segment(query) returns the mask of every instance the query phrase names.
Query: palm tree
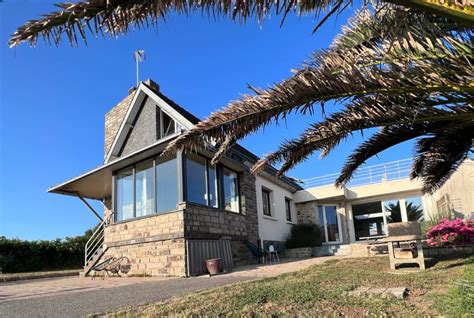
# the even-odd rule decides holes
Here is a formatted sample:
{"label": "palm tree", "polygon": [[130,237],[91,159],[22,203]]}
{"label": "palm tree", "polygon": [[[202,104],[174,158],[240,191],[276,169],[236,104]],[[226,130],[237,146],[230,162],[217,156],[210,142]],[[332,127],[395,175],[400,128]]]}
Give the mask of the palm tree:
{"label": "palm tree", "polygon": [[373,13],[368,10],[361,10],[327,50],[316,52],[312,58],[290,78],[267,89],[254,89],[254,94],[232,102],[225,108],[216,112],[170,144],[168,151],[198,146],[204,140],[208,145],[219,144],[214,160],[218,160],[235,142],[269,123],[277,122],[293,112],[312,113],[315,105],[333,101],[344,105],[344,109],[309,127],[300,137],[283,143],[279,149],[263,158],[252,168],[256,173],[268,164],[283,163],[279,172],[284,173],[317,151],[324,157],[342,141],[356,132],[378,127],[383,127],[358,147],[348,159],[335,184],[342,185],[350,179],[356,169],[369,158],[392,146],[417,137],[415,160],[411,174],[413,178],[423,178],[425,192],[433,191],[444,182],[471,151],[474,137],[474,83],[472,33],[470,28],[430,14],[420,14],[398,7],[391,6]]}
{"label": "palm tree", "polygon": [[[139,28],[151,25],[157,26],[157,22],[172,11],[187,15],[194,12],[200,12],[211,17],[224,16],[243,22],[250,18],[256,18],[261,21],[272,12],[282,16],[282,24],[288,13],[307,14],[314,14],[318,16],[324,11],[329,11],[314,30],[332,15],[339,13],[354,2],[350,0],[322,0],[304,1],[280,0],[276,1],[248,0],[210,0],[200,1],[192,0],[188,1],[152,0],[89,0],[84,2],[70,3],[63,3],[56,5],[62,10],[44,15],[41,19],[29,21],[18,29],[12,36],[9,42],[10,46],[15,46],[26,40],[35,45],[40,34],[47,40],[58,44],[62,35],[66,34],[70,42],[77,44],[79,37],[86,41],[86,30],[89,30],[97,35],[105,30],[110,36],[128,33],[130,25]],[[431,12],[458,22],[472,25],[474,21],[474,10],[471,0],[446,1],[442,0],[387,0],[390,2],[410,8]],[[367,6],[370,1],[363,0],[363,7]]]}
{"label": "palm tree", "polygon": [[[226,107],[214,113],[171,143],[165,152],[205,145],[215,150],[214,163],[239,140],[265,126],[286,119],[287,115],[296,112],[313,114],[315,105],[323,106],[329,101],[343,105],[343,110],[331,114],[321,122],[314,123],[298,138],[284,142],[278,149],[261,160],[252,169],[256,173],[268,164],[282,163],[279,173],[284,173],[317,151],[324,157],[342,141],[356,132],[381,127],[379,131],[362,143],[347,160],[335,184],[341,185],[348,181],[356,169],[369,158],[388,148],[405,141],[417,138],[414,162],[411,177],[423,179],[425,192],[432,192],[444,182],[472,150],[474,135],[474,63],[471,21],[456,19],[384,3],[373,8],[366,6],[355,15],[327,50],[318,51],[291,77],[267,89],[252,88],[253,94],[232,102]],[[97,33],[105,28],[112,35],[127,33],[130,23],[143,27],[148,22],[154,24],[171,10],[186,14],[195,10],[225,15],[242,20],[256,16],[261,20],[272,8],[283,16],[297,7],[298,12],[317,12],[334,6],[320,22],[352,2],[348,1],[279,2],[274,9],[273,2],[182,2],[165,3],[161,1],[110,1],[93,0],[86,3],[61,5],[63,12],[50,14],[41,20],[29,22],[13,34],[9,44],[16,45],[26,40],[35,45],[39,34],[57,44],[64,32],[72,43],[77,43],[77,34],[86,39],[85,28]]]}

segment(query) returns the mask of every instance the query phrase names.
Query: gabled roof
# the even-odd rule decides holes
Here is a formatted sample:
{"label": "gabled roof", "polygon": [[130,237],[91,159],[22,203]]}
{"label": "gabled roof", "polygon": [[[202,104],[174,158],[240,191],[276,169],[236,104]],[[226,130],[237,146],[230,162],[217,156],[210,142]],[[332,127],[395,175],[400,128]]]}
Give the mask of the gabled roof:
{"label": "gabled roof", "polygon": [[121,150],[126,140],[129,133],[133,127],[133,124],[139,113],[139,111],[143,103],[147,98],[151,98],[159,107],[171,117],[181,126],[186,129],[190,129],[199,122],[198,118],[187,111],[159,91],[159,86],[151,80],[148,80],[140,83],[134,94],[124,118],[118,131],[115,136],[111,146],[106,154],[104,163],[110,162],[113,156],[115,157],[119,156]]}

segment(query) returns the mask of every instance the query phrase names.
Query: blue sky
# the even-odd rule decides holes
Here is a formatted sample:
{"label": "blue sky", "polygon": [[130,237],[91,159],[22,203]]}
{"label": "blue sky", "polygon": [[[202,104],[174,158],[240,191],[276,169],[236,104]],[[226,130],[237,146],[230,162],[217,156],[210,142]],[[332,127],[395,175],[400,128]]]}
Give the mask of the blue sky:
{"label": "blue sky", "polygon": [[[156,29],[137,30],[117,39],[90,39],[87,46],[71,47],[65,41],[59,48],[46,46],[41,42],[34,49],[25,44],[13,49],[8,48],[7,42],[10,34],[25,21],[54,10],[53,1],[39,0],[35,1],[5,0],[0,5],[0,72],[1,76],[0,113],[0,235],[25,239],[50,239],[81,234],[96,223],[96,219],[77,198],[46,193],[47,188],[73,177],[101,164],[103,159],[104,114],[125,96],[129,87],[135,85],[134,49],[145,49],[147,60],[140,65],[141,79],[151,78],[159,83],[164,93],[197,116],[202,118],[248,91],[247,84],[264,87],[290,76],[290,70],[300,65],[315,49],[327,47],[351,12],[347,11],[336,19],[331,19],[313,36],[311,32],[316,23],[312,16],[303,17],[289,16],[283,27],[279,27],[280,17],[268,18],[261,27],[256,21],[243,25],[223,19],[215,21],[196,14],[189,17],[172,15]],[[292,116],[286,125],[268,127],[243,141],[243,145],[259,156],[276,148],[283,139],[296,136],[307,124],[322,119],[319,111],[313,116]],[[337,172],[352,148],[363,139],[357,137],[344,143],[327,158],[320,161],[317,154],[290,172],[294,177],[303,178]],[[411,144],[407,143],[391,149],[369,162],[376,163],[409,157],[412,153]],[[100,204],[93,204],[100,209]]]}

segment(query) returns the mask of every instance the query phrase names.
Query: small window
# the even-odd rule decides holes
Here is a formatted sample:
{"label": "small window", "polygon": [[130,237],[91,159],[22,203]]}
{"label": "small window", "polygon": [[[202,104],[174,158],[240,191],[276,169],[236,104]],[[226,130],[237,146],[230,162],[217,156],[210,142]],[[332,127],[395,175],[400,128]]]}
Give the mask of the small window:
{"label": "small window", "polygon": [[285,198],[286,217],[286,220],[290,222],[292,221],[291,204],[291,200],[287,198]]}
{"label": "small window", "polygon": [[239,212],[239,204],[238,181],[238,177],[237,173],[228,169],[224,167],[223,170],[223,185],[224,205],[224,209],[230,211]]}
{"label": "small window", "polygon": [[271,200],[270,191],[266,189],[262,188],[262,196],[263,210],[263,214],[267,216],[271,216]]}
{"label": "small window", "polygon": [[170,135],[174,134],[176,131],[176,123],[171,117],[161,110],[162,109],[157,108],[156,116],[156,120],[157,140],[158,140]]}

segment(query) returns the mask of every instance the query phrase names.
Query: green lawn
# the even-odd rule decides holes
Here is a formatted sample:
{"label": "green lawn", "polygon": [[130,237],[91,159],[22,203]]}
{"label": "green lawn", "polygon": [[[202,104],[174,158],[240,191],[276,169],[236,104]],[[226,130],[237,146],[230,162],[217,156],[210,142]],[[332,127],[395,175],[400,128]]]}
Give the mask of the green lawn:
{"label": "green lawn", "polygon": [[[371,258],[356,258],[331,261],[297,272],[283,275],[277,277],[220,288],[171,299],[163,302],[139,307],[127,308],[108,314],[113,317],[133,316],[192,315],[221,316],[269,316],[322,315],[377,316],[434,316],[442,314],[461,316],[463,309],[465,315],[470,317],[473,309],[470,305],[474,299],[474,295],[471,290],[460,305],[456,296],[459,291],[451,286],[463,276],[472,278],[474,271],[474,263],[461,258],[440,261],[424,272],[399,273],[395,274],[389,273],[388,259],[384,257],[375,257]],[[364,297],[348,296],[347,292],[361,286],[384,287],[400,287],[405,286],[410,289],[410,297],[406,302],[392,297]],[[467,291],[460,291],[464,296]]]}

